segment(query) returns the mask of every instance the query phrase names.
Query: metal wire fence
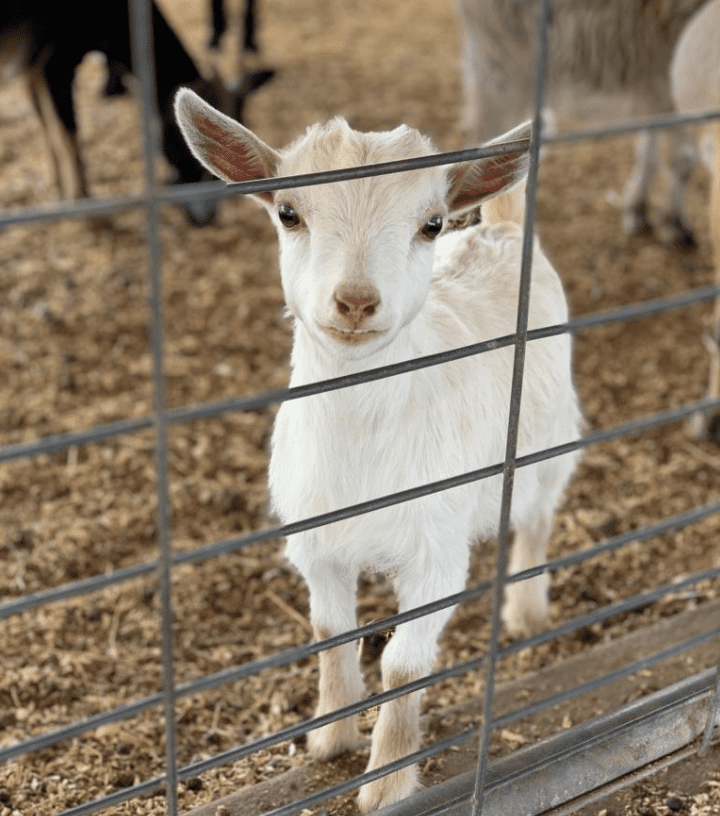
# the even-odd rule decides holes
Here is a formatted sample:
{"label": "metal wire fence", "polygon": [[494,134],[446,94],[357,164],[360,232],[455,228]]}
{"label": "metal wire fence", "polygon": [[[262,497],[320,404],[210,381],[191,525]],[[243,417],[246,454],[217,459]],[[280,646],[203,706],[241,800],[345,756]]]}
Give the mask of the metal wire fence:
{"label": "metal wire fence", "polygon": [[[587,434],[576,442],[518,457],[516,447],[525,344],[561,333],[575,333],[712,301],[720,293],[715,285],[702,286],[682,293],[570,319],[566,324],[527,331],[531,256],[540,145],[616,136],[637,131],[705,121],[717,114],[659,117],[608,128],[535,138],[531,147],[522,271],[516,331],[511,335],[347,377],[213,403],[167,409],[165,401],[159,210],[161,203],[297,187],[453,163],[501,153],[502,146],[458,151],[387,164],[227,186],[212,182],[169,190],[158,185],[155,166],[159,136],[153,104],[153,58],[149,34],[150,8],[148,0],[131,0],[133,43],[141,88],[145,162],[145,190],[142,197],[64,204],[55,208],[0,214],[0,228],[56,219],[105,214],[141,205],[145,210],[155,411],[150,415],[0,448],[0,463],[36,456],[150,429],[155,437],[158,558],[0,603],[0,619],[154,574],[161,589],[163,691],[1,749],[1,763],[161,706],[166,724],[166,764],[164,774],[63,811],[63,816],[81,816],[146,794],[165,789],[168,814],[178,814],[177,783],[381,703],[478,669],[485,673],[483,711],[492,713],[497,663],[506,656],[648,604],[670,593],[720,576],[718,566],[573,618],[535,637],[500,646],[500,607],[506,584],[556,570],[695,523],[720,512],[718,501],[599,542],[596,546],[512,576],[506,574],[513,475],[516,469],[598,443],[635,435],[720,407],[720,400],[705,399]],[[515,356],[506,459],[491,466],[317,516],[215,542],[183,552],[173,552],[168,481],[168,429],[173,425],[245,411],[405,373],[513,345]],[[182,684],[175,684],[171,623],[173,611],[172,574],[178,566],[215,558],[257,543],[303,531],[499,474],[505,479],[495,579],[455,595],[322,641],[301,645]],[[486,594],[492,597],[492,631],[487,654],[334,712],[298,724],[203,760],[180,766],[177,759],[175,709],[178,700],[300,659]],[[387,766],[270,811],[275,816],[297,813],[390,772],[474,738],[479,743],[479,760],[473,776],[443,790],[438,799],[427,798],[426,813],[495,813],[503,779],[523,777],[507,765],[488,762],[492,731],[718,638],[720,623],[711,621],[707,629],[653,655],[635,660],[592,680],[497,717],[485,716],[481,722]],[[640,715],[633,709],[634,723],[645,717],[657,724],[662,714],[698,693],[707,701],[702,746],[707,750],[720,715],[720,666],[677,688],[668,689]],[[555,741],[542,761],[528,761],[524,773],[529,777],[563,757],[574,756],[623,728],[625,712],[615,712],[592,729],[569,734],[565,745]],[[534,110],[535,134],[540,133],[545,69],[545,29],[540,27]],[[387,812],[410,812],[401,805]],[[660,746],[667,753],[681,746]],[[467,810],[451,810],[465,801]],[[617,766],[617,776],[630,770]],[[548,19],[544,0],[542,19]]]}

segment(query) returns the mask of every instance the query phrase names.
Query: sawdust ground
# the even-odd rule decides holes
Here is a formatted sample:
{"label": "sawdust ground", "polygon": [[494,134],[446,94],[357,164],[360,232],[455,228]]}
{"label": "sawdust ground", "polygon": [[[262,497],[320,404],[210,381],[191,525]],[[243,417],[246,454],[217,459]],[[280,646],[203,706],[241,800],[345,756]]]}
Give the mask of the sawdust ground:
{"label": "sawdust ground", "polygon": [[[0,444],[150,413],[151,401],[142,216],[137,211],[115,215],[112,230],[95,231],[81,220],[6,229],[0,238]],[[301,4],[269,0],[261,5],[262,59],[279,73],[248,105],[247,121],[269,144],[283,144],[312,122],[342,112],[356,128],[383,129],[404,122],[422,128],[445,148],[460,147],[457,129],[460,102],[455,22],[449,5],[370,0],[354,7],[336,0],[316,0]],[[273,230],[263,213],[248,201],[226,201],[216,227],[190,231],[177,209],[164,208],[162,226],[168,402],[173,406],[259,392],[285,384],[291,332],[282,315]],[[58,454],[0,465],[0,591],[4,600],[155,557],[155,477],[151,435],[140,433]],[[139,580],[12,618],[0,625],[0,743],[6,745],[156,692],[162,685],[157,587],[153,580]],[[704,208],[707,184],[700,173],[692,181],[691,219],[700,237],[699,251],[683,257],[647,239],[622,236],[615,201],[630,168],[632,144],[622,139],[550,150],[543,166],[539,198],[541,239],[564,280],[574,315],[680,291],[712,280]],[[282,559],[282,542],[273,542],[179,570],[174,574],[176,682],[184,682],[309,640],[306,589]],[[719,498],[720,451],[689,439],[679,424],[593,448],[586,453],[557,520],[551,555],[557,556]],[[700,337],[707,329],[708,305],[584,332],[575,340],[576,380],[590,428],[604,427],[702,397],[708,368]],[[174,427],[169,439],[173,538],[176,549],[193,547],[265,525],[267,444],[274,408]],[[0,767],[0,816],[50,814],[163,772],[165,736],[161,712],[157,709]],[[200,759],[312,716],[317,664],[307,661],[178,701],[179,763]],[[559,572],[553,578],[552,613],[554,623],[718,564],[718,518],[714,518]],[[94,194],[113,195],[139,191],[141,158],[134,101],[100,99],[103,65],[89,58],[77,78],[82,145]],[[39,128],[19,82],[0,87],[0,202],[4,208],[39,205],[55,197]],[[718,582],[703,583],[600,625],[502,662],[499,679],[512,678],[718,596]],[[180,786],[181,808],[188,809],[306,762],[302,739],[266,750]],[[479,600],[460,607],[443,637],[439,667],[481,654],[489,636],[487,604]],[[165,0],[172,19],[198,56],[207,31],[203,3]],[[429,689],[422,704],[427,712],[474,697],[482,686],[482,677],[473,674]],[[381,618],[394,608],[381,583],[369,579],[361,589],[360,621]],[[107,812],[147,816],[165,811],[162,796],[153,796],[115,807]],[[485,580],[492,569],[489,547],[481,547],[473,560],[471,581]],[[220,63],[226,74],[234,66],[230,41]],[[348,797],[335,812],[354,812]],[[361,756],[342,761],[362,768]]]}

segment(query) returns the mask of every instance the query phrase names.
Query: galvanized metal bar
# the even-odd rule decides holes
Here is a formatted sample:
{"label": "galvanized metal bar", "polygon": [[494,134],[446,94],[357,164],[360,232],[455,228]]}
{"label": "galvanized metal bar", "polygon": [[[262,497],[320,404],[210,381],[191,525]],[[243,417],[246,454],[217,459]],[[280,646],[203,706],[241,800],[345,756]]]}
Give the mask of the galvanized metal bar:
{"label": "galvanized metal bar", "polygon": [[[511,149],[505,147],[460,151],[396,163],[385,166],[366,167],[296,178],[253,182],[226,188],[223,184],[211,183],[206,188],[202,185],[171,190],[160,190],[156,183],[154,167],[157,139],[152,88],[152,50],[150,46],[150,26],[149,3],[145,0],[132,0],[134,35],[133,40],[137,55],[136,64],[142,85],[143,121],[145,135],[146,189],[144,197],[101,201],[78,202],[47,210],[23,210],[16,214],[0,215],[0,227],[70,217],[79,217],[116,211],[117,209],[145,205],[147,214],[146,224],[150,257],[152,350],[153,354],[153,385],[155,397],[155,411],[152,417],[118,423],[78,434],[64,434],[20,446],[8,446],[0,449],[0,462],[51,450],[61,450],[71,446],[152,427],[156,436],[157,486],[159,502],[158,521],[160,556],[159,561],[118,571],[110,576],[101,576],[31,596],[29,605],[18,609],[11,604],[0,607],[0,618],[66,597],[70,597],[108,585],[158,572],[160,576],[163,647],[163,664],[165,680],[163,693],[122,708],[123,718],[153,705],[164,704],[167,730],[167,773],[138,786],[65,811],[66,816],[79,816],[140,795],[167,787],[169,812],[174,815],[178,809],[176,788],[178,779],[200,772],[197,764],[178,770],[175,743],[174,711],[175,699],[179,694],[210,687],[226,681],[231,674],[236,678],[258,670],[258,665],[243,667],[238,670],[211,676],[179,688],[174,687],[171,618],[172,614],[171,571],[174,566],[229,551],[228,546],[236,549],[249,543],[297,531],[290,525],[270,531],[260,531],[257,538],[250,536],[217,543],[188,554],[171,554],[171,546],[167,461],[167,425],[171,422],[184,422],[221,414],[231,410],[249,410],[269,402],[306,396],[300,389],[284,389],[254,398],[167,412],[165,408],[162,343],[163,335],[162,324],[159,227],[158,210],[160,201],[182,201],[212,196],[246,194],[271,189],[281,189],[308,184],[324,184],[344,178],[356,178],[460,161],[468,161],[483,155],[496,155]],[[489,476],[503,469],[505,480],[501,526],[502,530],[495,584],[495,603],[493,615],[493,635],[486,701],[492,702],[495,677],[494,664],[506,651],[498,648],[499,601],[506,578],[507,534],[509,526],[509,511],[512,494],[512,482],[515,469],[549,457],[546,453],[525,457],[516,457],[515,444],[521,394],[523,359],[526,341],[533,339],[608,323],[614,321],[612,317],[594,316],[574,319],[562,326],[548,328],[535,332],[527,332],[527,308],[530,283],[529,270],[532,248],[530,234],[535,215],[533,204],[535,190],[537,165],[537,142],[531,153],[531,178],[528,184],[528,204],[526,220],[526,235],[523,256],[524,270],[522,278],[517,334],[483,345],[487,348],[469,347],[418,361],[411,361],[392,368],[398,370],[381,369],[348,379],[353,381],[341,383],[324,383],[306,388],[319,389],[307,393],[315,393],[393,375],[477,353],[506,345],[515,344],[515,360],[513,380],[513,397],[509,419],[508,454],[505,464],[486,469],[461,476],[465,481],[448,480],[383,499],[341,510],[336,513],[298,523],[306,524],[310,521],[314,526],[372,510],[424,495],[430,487],[433,492]],[[709,113],[694,116],[655,118],[622,126],[575,134],[564,134],[547,139],[546,143],[559,143],[591,138],[601,138],[653,128],[678,125],[684,122],[707,121],[718,114]],[[417,761],[418,757],[431,755],[476,733],[478,729],[471,729],[448,741],[425,749],[388,767],[335,787],[338,792],[351,789],[361,783]],[[487,766],[487,739],[490,729],[505,720],[497,719],[491,722],[489,716],[483,726],[481,760],[486,763],[484,770],[479,767],[475,779],[476,794],[480,783],[480,794],[476,798],[475,813],[482,807],[485,787],[480,781],[488,781],[488,793],[484,800],[486,808],[492,805],[493,766]],[[708,715],[703,744],[709,744],[713,727],[718,720],[720,703],[720,666],[716,674],[714,694]],[[449,677],[482,665],[484,657],[409,685],[420,688],[445,676]],[[657,427],[657,416],[635,423],[626,423],[623,427],[625,435],[651,427]],[[477,589],[438,602],[442,608],[479,594]],[[590,435],[577,444],[579,448],[610,438],[605,431]],[[283,661],[291,651],[295,651],[304,655],[329,647],[327,642],[281,653]],[[662,310],[685,305],[689,302],[682,295],[666,299]],[[665,421],[674,421],[688,414],[688,408],[673,412],[665,412],[659,416]],[[260,747],[286,739],[285,731],[259,741]],[[292,813],[307,805],[301,800],[288,808],[275,810],[272,814]],[[716,406],[716,402],[700,401],[691,411],[708,410]],[[591,614],[592,620],[601,620],[602,616],[616,613],[609,607]],[[100,716],[103,722],[116,721],[120,708]],[[256,744],[234,750],[244,755],[258,749]],[[87,722],[71,726],[74,735],[86,730]],[[704,287],[709,291],[702,298],[708,300],[716,296],[717,292],[714,287]],[[410,687],[385,693],[393,697],[411,690]],[[230,757],[222,756],[208,768],[230,761]],[[375,631],[387,625],[386,621],[366,627]],[[427,610],[415,610],[404,615],[409,619]],[[536,98],[536,125],[539,125],[539,94]],[[586,554],[577,554],[571,558],[593,557],[594,552],[590,551]],[[559,630],[554,630],[539,637],[556,637]],[[665,594],[667,587],[660,587],[651,592]],[[305,723],[293,727],[292,733],[309,725]],[[40,739],[54,738],[66,728]],[[715,636],[714,631],[698,637],[705,638]],[[644,528],[638,535],[646,537],[648,528]],[[614,312],[627,314],[633,307]],[[541,571],[552,568],[551,564],[536,569]],[[548,455],[560,455],[563,451],[555,450]],[[581,687],[576,687],[570,694],[580,693]],[[518,716],[528,711],[523,710],[512,714]],[[68,737],[62,736],[47,745]],[[517,644],[514,649],[522,648],[524,644]],[[546,699],[542,706],[552,704]],[[518,581],[525,574],[513,578]],[[42,448],[43,444],[56,447]],[[376,705],[381,696],[371,703]],[[399,622],[405,616],[396,616]],[[0,762],[4,755],[0,750]],[[631,319],[625,316],[616,319]],[[320,721],[311,726],[318,727]],[[495,812],[484,809],[484,813]],[[348,633],[348,640],[354,633]]]}
{"label": "galvanized metal bar", "polygon": [[140,84],[145,180],[145,226],[148,257],[150,328],[154,406],[153,423],[155,439],[156,492],[158,504],[157,511],[158,570],[163,676],[163,705],[165,721],[165,768],[167,809],[169,816],[177,816],[179,809],[177,790],[177,766],[173,638],[172,565],[168,471],[168,451],[163,348],[163,318],[159,205],[156,163],[161,143],[155,91],[155,60],[152,23],[152,0],[130,0],[129,10],[134,69]]}
{"label": "galvanized metal bar", "polygon": [[[693,742],[701,734],[712,689],[714,670],[708,670],[647,696],[624,707],[562,732],[492,763],[488,772],[484,816],[506,816],[511,813],[535,816],[646,765]],[[378,811],[376,816],[467,816],[471,813],[474,771],[423,791],[393,806]]]}
{"label": "galvanized metal bar", "polygon": [[[388,169],[383,164],[363,166],[346,170],[328,171],[289,178],[228,184],[213,181],[158,188],[156,200],[160,202],[179,203],[255,193],[357,178],[472,160],[485,156],[498,155],[504,150],[503,146],[490,146],[435,154],[431,157],[420,157],[399,161]],[[112,214],[117,211],[142,206],[145,200],[141,195],[102,199],[88,199],[64,203],[51,207],[30,207],[11,212],[0,213],[0,228],[30,223],[55,221],[60,219]],[[701,124],[720,117],[720,111],[714,110],[688,114],[670,114],[639,119],[623,124],[551,135],[545,138],[546,144],[560,144],[603,139],[632,134],[642,131]]]}
{"label": "galvanized metal bar", "polygon": [[[196,562],[239,550],[249,545],[325,524],[355,515],[446,489],[449,481],[454,486],[499,473],[501,466],[497,465],[490,470],[475,471],[450,480],[444,480],[297,522],[219,541],[170,556],[174,566]],[[113,572],[66,584],[52,589],[34,593],[0,604],[0,620],[42,605],[90,593],[112,585],[152,574],[156,568],[156,561],[119,569]],[[608,429],[594,432],[577,441],[577,449],[594,444],[678,421],[699,411],[712,409],[720,404],[720,400],[703,400],[681,409],[675,409]],[[712,504],[614,538],[604,545],[609,551],[631,541],[657,534],[718,512],[718,505]],[[597,548],[551,562],[536,571],[526,571],[508,580],[520,580],[546,570],[577,563],[600,552]],[[573,450],[576,446],[562,446],[558,449],[547,449],[540,453],[518,458],[515,466],[520,467]]]}
{"label": "galvanized metal bar", "polygon": [[[485,658],[478,658],[430,675],[392,690],[380,693],[367,700],[349,705],[328,714],[293,725],[244,745],[229,749],[205,760],[200,760],[181,769],[181,776],[197,776],[213,768],[229,764],[259,751],[268,749],[282,742],[291,740],[314,729],[369,709],[396,698],[478,669],[482,666]],[[571,700],[677,656],[687,651],[717,638],[720,630],[714,629],[697,635],[658,653],[632,662],[599,677],[542,700],[535,704],[494,719],[493,728],[502,726]],[[473,732],[479,736],[479,727]]]}
{"label": "galvanized metal bar", "polygon": [[[709,640],[716,637],[716,631],[703,633],[656,654],[623,666],[608,674],[568,690],[564,700],[559,694],[544,703],[540,710],[596,689],[604,685],[676,656]],[[264,738],[252,744],[221,753],[207,760],[189,764],[179,769],[178,776],[182,779],[193,777],[211,769],[237,760],[256,750],[269,747],[273,744],[297,736],[303,723],[278,733],[278,738],[274,743],[272,737]],[[164,783],[164,777],[156,777],[124,791],[115,793],[65,812],[63,816],[94,812],[102,808],[136,796],[160,790]],[[331,788],[297,802],[297,806],[306,807],[320,803],[338,792]],[[423,749],[423,757],[432,756],[446,749],[448,745],[436,744]],[[459,672],[444,671],[428,677],[428,684],[441,681]],[[478,728],[468,730],[457,740],[456,744],[478,734]],[[458,668],[469,670],[476,668],[477,660]],[[357,705],[342,710],[344,716],[350,713],[356,713]],[[46,742],[36,744],[33,750],[38,750],[54,743]],[[103,723],[97,722],[92,727],[114,721],[106,718]],[[161,703],[161,695],[155,695],[155,703]],[[528,710],[522,714],[528,716],[536,711]],[[373,698],[372,704],[379,702],[379,698]],[[192,684],[186,684],[190,694]],[[322,721],[331,721],[327,716]],[[351,785],[344,790],[352,789]],[[411,764],[409,759],[405,764]]]}
{"label": "galvanized metal bar", "polygon": [[[167,423],[176,424],[217,417],[227,413],[255,410],[272,403],[296,399],[405,373],[509,346],[514,342],[514,335],[510,335],[432,355],[428,355],[388,366],[371,369],[355,374],[291,388],[275,389],[255,396],[238,398],[166,410],[165,416]],[[616,309],[592,313],[571,319],[565,324],[529,330],[527,340],[534,340],[649,316],[714,300],[720,293],[720,287],[711,284],[670,296],[658,298]],[[51,453],[152,428],[152,416],[113,422],[76,432],[66,432],[50,435],[34,441],[0,446],[0,463],[26,457]],[[713,403],[708,409],[716,407]]]}
{"label": "galvanized metal bar", "polygon": [[549,0],[540,0],[538,22],[538,52],[533,100],[532,133],[529,155],[529,164],[525,195],[525,213],[513,367],[503,480],[502,496],[496,557],[490,641],[486,667],[486,674],[478,765],[476,770],[471,807],[472,816],[479,816],[483,811],[492,722],[490,714],[494,699],[496,668],[499,657],[499,641],[502,622],[501,614],[506,584],[511,521],[511,508],[516,465],[524,368],[528,329],[535,220],[540,151],[543,127],[542,108],[545,80],[547,27],[550,11]]}
{"label": "galvanized metal bar", "polygon": [[[487,583],[451,598],[438,601],[321,641],[315,641],[197,679],[176,687],[174,696],[181,698],[233,683],[266,670],[293,663],[328,649],[363,637],[454,604],[462,596],[477,597],[493,587]],[[238,759],[254,751],[297,736],[299,730],[310,730],[411,692],[481,668],[486,660],[484,655],[427,676],[400,687],[374,695],[369,701],[362,701],[315,719],[310,727],[302,723],[247,746],[226,751],[227,760],[212,762],[211,767]],[[499,650],[499,656],[503,658],[529,647],[547,642],[567,633],[593,625],[652,603],[671,591],[677,592],[702,581],[720,576],[720,567],[717,567],[571,619],[532,638],[517,641]],[[0,763],[21,755],[42,749],[107,724],[135,716],[164,702],[162,694],[158,693],[54,731],[32,737],[20,743],[0,749]],[[655,655],[640,660],[555,696],[509,713],[494,721],[493,726],[498,727],[602,686],[661,661],[666,660],[718,636],[720,630],[714,627]]]}

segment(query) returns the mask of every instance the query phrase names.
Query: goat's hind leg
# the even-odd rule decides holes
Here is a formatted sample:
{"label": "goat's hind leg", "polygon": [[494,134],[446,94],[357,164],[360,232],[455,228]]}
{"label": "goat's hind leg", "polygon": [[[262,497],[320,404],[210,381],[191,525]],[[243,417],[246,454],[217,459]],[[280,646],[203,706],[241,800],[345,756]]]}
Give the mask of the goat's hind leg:
{"label": "goat's hind leg", "polygon": [[637,137],[635,161],[631,176],[625,187],[623,205],[623,227],[627,235],[648,235],[652,233],[652,228],[649,218],[648,209],[650,193],[657,169],[657,144],[656,135],[651,131],[643,131]]}
{"label": "goat's hind leg", "polygon": [[698,244],[688,224],[685,208],[685,196],[688,180],[697,159],[697,152],[693,141],[686,128],[678,127],[661,134],[663,149],[663,172],[666,178],[667,203],[658,225],[658,236],[663,243],[685,252],[695,250]]}
{"label": "goat's hind leg", "polygon": [[[509,634],[516,638],[526,637],[538,633],[546,623],[549,613],[548,595],[549,575],[544,572],[538,575],[520,582],[508,583],[505,590],[505,603],[503,609],[503,619]],[[511,552],[508,572],[509,576],[540,565],[546,561],[547,546],[553,529],[553,518],[552,513],[539,512],[533,519],[517,528]]]}
{"label": "goat's hind leg", "polygon": [[76,199],[89,196],[84,169],[77,139],[77,129],[72,100],[72,92],[73,66],[56,66],[51,59],[45,66],[35,66],[27,72],[27,81],[32,101],[43,127],[54,167],[56,180],[62,199]]}
{"label": "goat's hind leg", "polygon": [[[336,563],[317,563],[304,575],[310,590],[311,620],[316,640],[322,640],[356,628],[355,604],[357,575]],[[353,641],[322,651],[319,655],[319,698],[315,716],[320,716],[356,702],[363,698],[365,692],[359,668],[356,645]],[[327,724],[308,733],[308,748],[313,757],[323,759],[337,755],[356,746],[359,741],[355,715]]]}

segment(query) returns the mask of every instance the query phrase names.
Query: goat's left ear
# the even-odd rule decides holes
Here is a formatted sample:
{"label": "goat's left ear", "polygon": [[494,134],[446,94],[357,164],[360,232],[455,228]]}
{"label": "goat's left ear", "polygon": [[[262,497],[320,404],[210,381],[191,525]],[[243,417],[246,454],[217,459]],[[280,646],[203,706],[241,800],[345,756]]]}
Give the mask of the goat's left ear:
{"label": "goat's left ear", "polygon": [[517,142],[517,149],[501,155],[487,157],[470,162],[453,165],[449,172],[449,190],[447,198],[449,212],[456,213],[468,209],[499,194],[507,192],[525,179],[528,173],[531,123],[527,122],[485,144],[484,146]]}
{"label": "goat's left ear", "polygon": [[[175,99],[175,115],[181,131],[191,151],[201,164],[220,179],[231,183],[275,177],[280,155],[255,136],[251,131],[205,102],[196,94],[187,88],[180,88]],[[272,201],[272,192],[255,194],[265,204]]]}

